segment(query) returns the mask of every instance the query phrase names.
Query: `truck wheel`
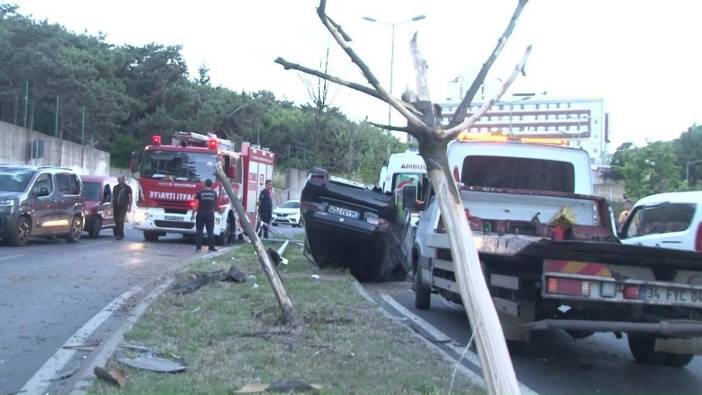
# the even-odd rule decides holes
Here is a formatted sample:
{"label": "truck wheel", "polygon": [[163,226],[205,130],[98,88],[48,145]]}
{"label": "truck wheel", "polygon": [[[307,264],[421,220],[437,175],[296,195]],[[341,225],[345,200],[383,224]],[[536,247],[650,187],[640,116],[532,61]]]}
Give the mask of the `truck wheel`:
{"label": "truck wheel", "polygon": [[28,242],[31,237],[32,228],[30,220],[26,216],[22,216],[17,219],[16,228],[16,232],[8,237],[8,241],[10,245],[15,246],[25,246]]}
{"label": "truck wheel", "polygon": [[678,367],[683,367],[687,365],[691,362],[695,355],[692,354],[678,354],[666,353],[667,355],[666,359],[664,363],[669,366]]}
{"label": "truck wheel", "polygon": [[71,225],[69,232],[65,237],[65,240],[69,243],[74,243],[79,241],[82,233],[83,227],[82,219],[78,216],[74,216],[72,220]]}
{"label": "truck wheel", "polygon": [[430,300],[431,296],[430,289],[423,284],[422,275],[422,271],[418,264],[418,266],[414,278],[415,305],[416,308],[422,310],[428,310],[430,307]]}
{"label": "truck wheel", "polygon": [[143,231],[143,234],[145,241],[150,242],[154,242],[158,241],[159,236],[160,236],[158,232],[148,231]]}
{"label": "truck wheel", "polygon": [[651,336],[645,336],[628,334],[627,338],[630,350],[636,361],[645,364],[663,364],[666,360],[669,354],[655,351],[655,337]]}
{"label": "truck wheel", "polygon": [[89,231],[89,237],[93,239],[97,238],[99,237],[102,226],[102,218],[97,216],[93,222],[93,225]]}

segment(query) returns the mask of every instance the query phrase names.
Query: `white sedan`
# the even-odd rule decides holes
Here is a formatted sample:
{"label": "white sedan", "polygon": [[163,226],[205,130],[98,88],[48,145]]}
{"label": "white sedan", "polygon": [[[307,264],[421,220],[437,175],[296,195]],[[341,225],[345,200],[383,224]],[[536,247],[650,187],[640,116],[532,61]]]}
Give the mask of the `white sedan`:
{"label": "white sedan", "polygon": [[303,222],[300,210],[300,200],[288,200],[273,210],[272,215],[272,221],[273,226],[277,226],[279,224],[288,224],[294,226],[302,226]]}

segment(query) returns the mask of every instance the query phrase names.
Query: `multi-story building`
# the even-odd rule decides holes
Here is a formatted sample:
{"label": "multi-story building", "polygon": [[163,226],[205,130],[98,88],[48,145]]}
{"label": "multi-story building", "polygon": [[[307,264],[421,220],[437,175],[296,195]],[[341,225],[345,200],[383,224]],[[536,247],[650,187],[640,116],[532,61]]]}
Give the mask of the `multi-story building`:
{"label": "multi-story building", "polygon": [[[586,150],[590,155],[594,170],[598,167],[608,165],[609,161],[607,150],[609,139],[609,118],[602,99],[550,99],[527,96],[520,96],[513,100],[497,102],[470,130],[471,132],[496,133],[508,134],[517,137],[545,138],[562,139],[564,144]],[[442,103],[442,123],[447,124],[455,112],[458,103]],[[468,110],[468,116],[481,107],[482,103],[476,102]]]}

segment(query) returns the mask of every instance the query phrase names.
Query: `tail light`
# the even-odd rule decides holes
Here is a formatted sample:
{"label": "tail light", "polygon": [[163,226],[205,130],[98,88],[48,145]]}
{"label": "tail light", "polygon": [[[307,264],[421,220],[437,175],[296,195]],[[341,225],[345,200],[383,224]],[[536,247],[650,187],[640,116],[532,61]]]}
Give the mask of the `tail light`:
{"label": "tail light", "polygon": [[556,294],[578,296],[590,296],[590,281],[574,279],[568,279],[552,277],[547,277],[547,293],[552,294]]}
{"label": "tail light", "polygon": [[695,243],[695,251],[700,252],[702,252],[702,222],[700,222],[697,229]]}
{"label": "tail light", "polygon": [[322,204],[311,202],[301,202],[300,206],[300,210],[302,214],[304,214],[311,211],[323,211],[324,208]]}

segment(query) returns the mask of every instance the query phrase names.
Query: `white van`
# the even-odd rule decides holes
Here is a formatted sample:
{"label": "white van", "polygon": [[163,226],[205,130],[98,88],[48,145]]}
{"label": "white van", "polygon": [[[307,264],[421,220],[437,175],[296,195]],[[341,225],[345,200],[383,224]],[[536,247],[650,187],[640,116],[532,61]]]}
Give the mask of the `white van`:
{"label": "white van", "polygon": [[691,191],[659,194],[646,197],[637,202],[622,227],[620,234],[622,241],[627,244],[641,245],[665,248],[702,252],[702,191]]}

